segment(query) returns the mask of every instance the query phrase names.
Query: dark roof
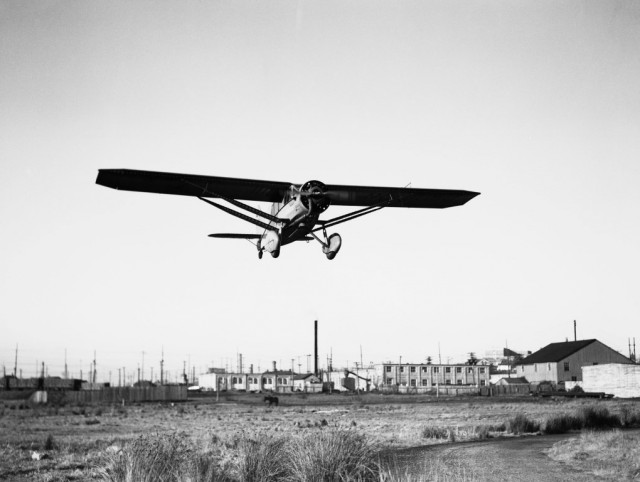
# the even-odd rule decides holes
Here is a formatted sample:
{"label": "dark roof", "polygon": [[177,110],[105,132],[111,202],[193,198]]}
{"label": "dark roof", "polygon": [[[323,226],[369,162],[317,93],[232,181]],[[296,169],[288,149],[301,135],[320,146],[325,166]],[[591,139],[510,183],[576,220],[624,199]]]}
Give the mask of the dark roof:
{"label": "dark roof", "polygon": [[527,378],[523,377],[516,377],[508,378],[510,377],[506,377],[501,379],[499,380],[501,381],[510,384],[528,384]]}
{"label": "dark roof", "polygon": [[536,363],[558,362],[591,344],[597,341],[596,339],[585,340],[566,342],[552,343],[516,363],[516,365],[526,365]]}
{"label": "dark roof", "polygon": [[304,380],[310,377],[313,377],[318,379],[319,381],[319,377],[318,377],[312,373],[308,373],[304,374],[296,374],[294,378],[296,380]]}

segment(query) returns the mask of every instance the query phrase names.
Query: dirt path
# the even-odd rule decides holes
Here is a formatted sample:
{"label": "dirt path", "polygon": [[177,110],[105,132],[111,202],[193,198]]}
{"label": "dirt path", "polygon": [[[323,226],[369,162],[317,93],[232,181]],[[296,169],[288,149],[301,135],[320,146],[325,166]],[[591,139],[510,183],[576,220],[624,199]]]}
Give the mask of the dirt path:
{"label": "dirt path", "polygon": [[555,443],[576,436],[564,434],[560,435],[534,436],[514,438],[496,439],[478,442],[436,445],[404,450],[394,453],[395,461],[390,462],[396,475],[406,479],[416,479],[437,473],[440,480],[493,481],[528,482],[532,481],[547,482],[563,482],[596,480],[592,474],[579,471],[549,458],[544,451]]}

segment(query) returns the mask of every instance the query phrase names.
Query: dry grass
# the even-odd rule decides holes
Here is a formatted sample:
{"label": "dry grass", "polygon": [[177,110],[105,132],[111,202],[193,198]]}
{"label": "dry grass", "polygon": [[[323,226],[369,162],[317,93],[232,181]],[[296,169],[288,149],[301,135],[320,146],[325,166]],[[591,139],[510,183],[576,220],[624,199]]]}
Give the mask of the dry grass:
{"label": "dry grass", "polygon": [[625,433],[619,430],[614,431],[584,432],[577,437],[556,444],[549,450],[548,454],[552,459],[563,462],[576,468],[591,473],[600,480],[637,480],[640,476],[640,433]]}
{"label": "dry grass", "polygon": [[[121,406],[30,407],[20,402],[0,402],[0,479],[59,480],[88,480],[99,477],[96,467],[104,467],[111,447],[122,448],[144,435],[155,433],[165,436],[181,432],[196,454],[212,456],[224,472],[237,465],[236,450],[241,439],[261,440],[265,437],[304,438],[326,430],[350,430],[361,435],[374,446],[392,450],[447,441],[436,437],[425,437],[425,427],[430,427],[436,433],[452,433],[452,440],[474,440],[494,435],[505,428],[503,424],[517,412],[535,421],[543,421],[562,413],[574,413],[594,403],[580,399],[558,401],[533,398],[512,399],[465,397],[447,399],[421,396],[406,396],[363,395],[358,398],[342,395],[282,396],[279,408],[265,408],[260,395],[222,396],[219,404],[206,398],[179,404],[148,404]],[[636,404],[615,400],[601,401],[612,414],[621,415],[629,423],[640,420]],[[33,461],[31,454],[33,450],[45,451],[50,458]]]}

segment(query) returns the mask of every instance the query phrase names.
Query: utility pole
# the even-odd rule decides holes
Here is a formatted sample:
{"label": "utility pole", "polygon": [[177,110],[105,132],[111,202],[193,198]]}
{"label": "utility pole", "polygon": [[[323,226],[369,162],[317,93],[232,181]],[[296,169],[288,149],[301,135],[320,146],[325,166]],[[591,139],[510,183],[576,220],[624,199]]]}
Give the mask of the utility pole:
{"label": "utility pole", "polygon": [[142,378],[144,381],[144,362],[145,352],[143,349],[142,354]]}
{"label": "utility pole", "polygon": [[18,351],[18,344],[16,344],[15,357],[14,367],[14,371],[13,373],[14,377],[17,377],[17,369]]}
{"label": "utility pole", "polygon": [[94,349],[93,367],[92,382],[95,383],[96,383],[97,376],[96,361],[96,352]]}
{"label": "utility pole", "polygon": [[162,345],[162,351],[160,365],[160,384],[163,385],[164,383],[164,349]]}
{"label": "utility pole", "polygon": [[67,357],[67,350],[65,347],[65,360],[64,377],[66,379],[68,379],[68,374]]}
{"label": "utility pole", "polygon": [[574,341],[577,341],[577,327],[576,320],[573,321],[574,329]]}
{"label": "utility pole", "polygon": [[313,354],[308,354],[306,355],[307,357],[307,373],[310,373],[310,358],[312,355]]}

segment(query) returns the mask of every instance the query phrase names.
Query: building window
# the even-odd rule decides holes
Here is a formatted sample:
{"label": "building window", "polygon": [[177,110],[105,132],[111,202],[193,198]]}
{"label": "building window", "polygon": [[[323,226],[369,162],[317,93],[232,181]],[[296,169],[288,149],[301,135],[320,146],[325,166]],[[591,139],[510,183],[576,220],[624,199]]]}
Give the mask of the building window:
{"label": "building window", "polygon": [[565,372],[570,371],[569,364],[569,362],[564,362],[564,370]]}
{"label": "building window", "polygon": [[439,373],[439,367],[433,367],[433,373]]}
{"label": "building window", "polygon": [[467,369],[467,373],[473,373],[473,369],[472,367],[468,367]]}
{"label": "building window", "polygon": [[404,371],[404,367],[401,366],[400,368],[400,372],[403,373]]}
{"label": "building window", "polygon": [[422,367],[422,372],[425,373],[428,371],[428,367]]}
{"label": "building window", "polygon": [[437,386],[437,382],[433,381],[432,384],[432,386]]}
{"label": "building window", "polygon": [[390,385],[394,384],[393,383],[393,378],[390,378],[390,377],[386,379],[386,383]]}
{"label": "building window", "polygon": [[415,379],[411,379],[410,381],[410,385],[413,387],[417,386],[416,385],[416,381]]}
{"label": "building window", "polygon": [[551,365],[552,364],[548,363],[547,370],[550,371],[551,369]]}
{"label": "building window", "polygon": [[386,371],[387,373],[391,372],[391,366],[386,366]]}
{"label": "building window", "polygon": [[414,366],[410,367],[410,371],[411,373],[415,373],[416,369],[416,368],[417,367]]}
{"label": "building window", "polygon": [[593,362],[593,365],[598,365],[598,362]]}
{"label": "building window", "polygon": [[480,367],[479,369],[479,373],[482,374],[486,373],[485,372],[485,367]]}
{"label": "building window", "polygon": [[456,373],[462,373],[462,367],[456,367]]}
{"label": "building window", "polygon": [[445,367],[445,373],[451,373],[451,367]]}
{"label": "building window", "polygon": [[422,383],[421,381],[422,386],[428,386],[428,380],[426,379],[422,379]]}
{"label": "building window", "polygon": [[238,378],[234,377],[232,379],[232,384],[237,384],[238,382],[237,383],[237,379]]}
{"label": "building window", "polygon": [[447,380],[446,380],[445,384],[447,385],[451,385],[451,380],[449,379]]}
{"label": "building window", "polygon": [[484,380],[480,380],[480,384],[481,386],[485,386],[486,385],[486,381]]}
{"label": "building window", "polygon": [[264,376],[262,379],[262,383],[265,384],[267,383],[267,380]]}
{"label": "building window", "polygon": [[537,372],[537,364],[534,364],[534,371]]}
{"label": "building window", "polygon": [[577,381],[577,377],[575,376],[573,376],[571,377],[572,381]]}
{"label": "building window", "polygon": [[460,378],[458,381],[457,379],[457,384],[460,385],[462,385],[462,381]]}
{"label": "building window", "polygon": [[524,365],[521,365],[521,373],[524,373]]}

